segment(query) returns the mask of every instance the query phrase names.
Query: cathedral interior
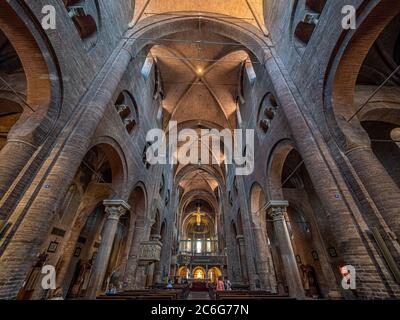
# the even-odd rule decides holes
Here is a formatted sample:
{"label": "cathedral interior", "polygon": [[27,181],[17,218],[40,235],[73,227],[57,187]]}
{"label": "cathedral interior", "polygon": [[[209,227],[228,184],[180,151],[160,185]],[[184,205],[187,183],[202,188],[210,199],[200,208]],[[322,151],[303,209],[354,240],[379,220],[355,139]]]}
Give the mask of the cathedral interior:
{"label": "cathedral interior", "polygon": [[[400,0],[136,0],[0,0],[0,300],[77,299],[230,299],[322,299],[345,300],[400,299]],[[154,128],[164,132],[169,160],[198,146],[202,152],[191,155],[192,162],[153,163],[149,155],[155,144],[147,138]],[[246,160],[240,164],[229,160],[228,140],[241,141],[235,150]],[[218,143],[204,147],[206,131],[210,141],[223,131],[225,135]],[[187,139],[172,140],[173,132],[186,133]],[[353,8],[354,24],[342,24]],[[247,170],[238,175],[238,166]]]}

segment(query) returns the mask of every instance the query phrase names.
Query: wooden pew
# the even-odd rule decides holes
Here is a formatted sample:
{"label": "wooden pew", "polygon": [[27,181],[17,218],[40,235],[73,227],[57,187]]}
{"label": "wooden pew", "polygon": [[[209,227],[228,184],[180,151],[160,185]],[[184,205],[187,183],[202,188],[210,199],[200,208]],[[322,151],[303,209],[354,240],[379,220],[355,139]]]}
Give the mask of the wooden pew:
{"label": "wooden pew", "polygon": [[113,295],[102,295],[96,298],[99,300],[177,300],[185,298],[185,294],[183,289],[179,290],[175,289],[167,289],[157,290],[151,289],[153,290],[134,290],[123,292],[117,293]]}
{"label": "wooden pew", "polygon": [[257,300],[278,299],[292,299],[288,297],[290,296],[284,295],[272,294],[272,293],[264,291],[248,291],[239,290],[235,291],[228,291],[216,292],[214,293],[216,301],[217,300]]}

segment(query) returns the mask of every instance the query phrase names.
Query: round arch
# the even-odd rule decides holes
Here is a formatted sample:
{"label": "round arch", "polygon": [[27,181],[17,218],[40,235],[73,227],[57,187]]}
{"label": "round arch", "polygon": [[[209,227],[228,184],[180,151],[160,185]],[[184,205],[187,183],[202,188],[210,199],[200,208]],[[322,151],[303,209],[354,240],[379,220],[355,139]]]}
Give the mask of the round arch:
{"label": "round arch", "polygon": [[219,278],[222,277],[222,272],[220,268],[216,267],[213,267],[208,270],[208,278],[211,283],[216,283]]}
{"label": "round arch", "polygon": [[[127,36],[128,38],[135,39],[139,38],[148,40],[135,42],[128,46],[132,52],[133,56],[135,56],[144,49],[150,50],[150,46],[154,43],[154,40],[167,36],[171,34],[178,33],[198,29],[199,25],[199,17],[195,14],[189,14],[182,17],[170,16],[155,16],[144,19],[133,29],[131,29]],[[267,45],[261,32],[256,28],[247,23],[239,24],[234,24],[222,19],[225,17],[217,15],[201,16],[202,29],[205,32],[216,33],[233,40],[247,48],[262,64],[265,59],[265,54],[264,50]]]}
{"label": "round arch", "polygon": [[343,133],[336,128],[352,117],[356,113],[355,96],[355,89],[359,73],[368,53],[379,36],[400,11],[400,2],[395,2],[387,0],[381,1],[372,1],[370,4],[366,5],[357,17],[358,25],[356,30],[343,30],[343,36],[336,46],[335,53],[330,62],[330,67],[327,71],[327,81],[325,88],[324,98],[325,102],[324,107],[328,125],[332,134],[336,137],[337,141],[343,141]]}
{"label": "round arch", "polygon": [[264,190],[258,182],[254,182],[254,183],[251,188],[250,195],[250,207],[252,215],[260,215],[260,212],[265,205],[266,199]]}
{"label": "round arch", "polygon": [[205,280],[207,276],[206,270],[202,267],[200,266],[198,266],[193,269],[192,274],[193,279],[198,280]]}
{"label": "round arch", "polygon": [[[9,138],[23,136],[28,138],[28,142],[36,146],[40,145],[54,127],[60,115],[60,110],[62,95],[62,85],[59,80],[60,78],[60,72],[53,49],[49,46],[50,42],[37,22],[32,20],[25,4],[12,3],[3,0],[0,4],[0,28],[15,50],[20,60],[25,73],[27,84],[27,91],[25,103],[23,103],[23,107],[24,111],[19,120],[10,131]],[[53,74],[57,76],[49,76]]]}
{"label": "round arch", "polygon": [[97,147],[106,154],[111,166],[112,173],[113,177],[113,187],[119,194],[115,196],[121,196],[124,192],[123,187],[127,179],[128,174],[127,171],[127,164],[125,155],[121,147],[116,140],[111,137],[107,136],[101,136],[96,139],[90,149]]}
{"label": "round arch", "polygon": [[294,143],[290,140],[285,139],[277,143],[273,149],[269,161],[268,160],[267,172],[268,182],[267,180],[268,188],[268,192],[269,200],[283,200],[282,183],[282,174],[285,161],[290,152],[294,149]]}

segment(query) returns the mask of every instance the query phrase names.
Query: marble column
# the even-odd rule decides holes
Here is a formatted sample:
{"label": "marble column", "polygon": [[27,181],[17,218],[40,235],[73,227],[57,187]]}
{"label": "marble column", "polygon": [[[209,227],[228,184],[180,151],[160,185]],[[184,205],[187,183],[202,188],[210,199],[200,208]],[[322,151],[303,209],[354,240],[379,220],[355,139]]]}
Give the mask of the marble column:
{"label": "marble column", "polygon": [[287,284],[289,288],[289,292],[290,296],[300,299],[304,298],[305,294],[299,270],[296,260],[285,217],[286,210],[289,205],[288,201],[276,200],[271,200],[267,205],[267,209],[272,219],[281,254],[283,265],[285,271]]}
{"label": "marble column", "polygon": [[103,203],[106,208],[107,218],[103,230],[101,243],[95,260],[91,277],[87,293],[87,298],[95,298],[100,293],[102,284],[103,283],[110,257],[120,217],[125,214],[127,210],[130,210],[130,206],[123,200],[105,200]]}

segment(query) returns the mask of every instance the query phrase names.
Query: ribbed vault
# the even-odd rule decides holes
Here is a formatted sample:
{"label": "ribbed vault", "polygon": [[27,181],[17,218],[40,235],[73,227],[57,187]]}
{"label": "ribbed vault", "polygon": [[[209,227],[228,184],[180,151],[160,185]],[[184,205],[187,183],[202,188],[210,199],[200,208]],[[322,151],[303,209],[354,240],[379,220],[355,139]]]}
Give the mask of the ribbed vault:
{"label": "ribbed vault", "polygon": [[268,34],[265,26],[263,10],[263,0],[224,0],[222,1],[208,0],[135,0],[135,13],[132,22],[133,25],[147,17],[158,15],[173,16],[185,14],[205,14],[203,13],[221,14],[225,15],[227,20],[234,22],[239,20],[244,21],[260,29],[264,34]]}

